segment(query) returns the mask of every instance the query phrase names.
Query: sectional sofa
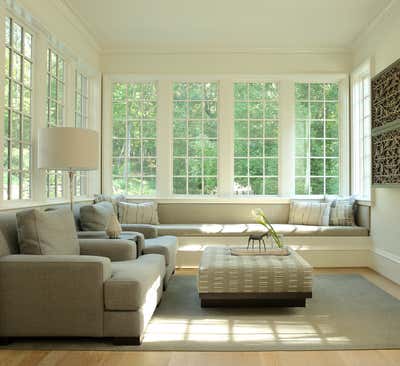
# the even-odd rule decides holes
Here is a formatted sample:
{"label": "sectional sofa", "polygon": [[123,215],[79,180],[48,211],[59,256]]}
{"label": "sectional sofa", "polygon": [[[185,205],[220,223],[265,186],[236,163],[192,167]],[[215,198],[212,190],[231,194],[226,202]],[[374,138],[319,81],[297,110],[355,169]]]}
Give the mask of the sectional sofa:
{"label": "sectional sofa", "polygon": [[[102,232],[92,233],[81,233],[79,240],[72,217],[72,233],[61,225],[57,232],[51,236],[50,243],[60,237],[75,237],[79,245],[76,255],[65,254],[61,251],[56,255],[47,255],[41,252],[34,255],[20,254],[20,235],[17,231],[16,213],[0,213],[0,343],[8,343],[10,338],[23,337],[100,337],[111,338],[116,344],[140,344],[146,327],[162,297],[163,291],[172,273],[175,269],[176,239],[169,237],[163,242],[162,238],[154,237],[155,231],[148,227],[142,228],[149,239],[145,239],[143,234],[130,232],[127,240],[107,239]],[[38,230],[33,236],[40,242],[40,235]],[[35,223],[31,221],[31,227],[35,227]]]}

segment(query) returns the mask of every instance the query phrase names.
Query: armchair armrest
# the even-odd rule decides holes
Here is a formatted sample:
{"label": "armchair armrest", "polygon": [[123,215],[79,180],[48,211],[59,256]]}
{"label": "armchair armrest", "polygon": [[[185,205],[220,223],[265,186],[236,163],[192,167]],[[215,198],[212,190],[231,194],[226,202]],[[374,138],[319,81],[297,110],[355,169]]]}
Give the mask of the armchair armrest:
{"label": "armchair armrest", "polygon": [[113,239],[108,239],[101,238],[97,239],[79,239],[80,248],[80,252],[82,255],[95,256],[107,257],[112,261],[121,261],[135,259],[137,258],[137,247],[135,242],[131,240]]}
{"label": "armchair armrest", "polygon": [[108,237],[105,231],[77,231],[78,239],[107,239]]}
{"label": "armchair armrest", "polygon": [[109,258],[91,256],[67,255],[52,256],[48,255],[8,255],[0,258],[0,321],[2,334],[6,336],[48,336],[52,335],[67,336],[83,335],[102,336],[103,329],[102,324],[104,308],[103,288],[104,282],[111,278],[111,266]]}
{"label": "armchair armrest", "polygon": [[156,226],[148,224],[121,224],[122,230],[125,231],[129,231],[138,232],[142,234],[143,234],[145,239],[154,238],[158,237],[158,231]]}

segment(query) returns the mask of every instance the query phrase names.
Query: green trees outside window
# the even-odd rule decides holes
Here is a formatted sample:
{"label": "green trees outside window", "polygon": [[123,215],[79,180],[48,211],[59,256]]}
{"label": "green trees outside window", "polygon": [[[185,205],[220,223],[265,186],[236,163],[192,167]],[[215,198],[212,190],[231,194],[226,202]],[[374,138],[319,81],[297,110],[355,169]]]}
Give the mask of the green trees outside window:
{"label": "green trees outside window", "polygon": [[206,195],[213,195],[217,193],[218,148],[217,144],[218,94],[218,84],[214,82],[174,82],[173,87],[173,194]]}
{"label": "green trees outside window", "polygon": [[269,82],[236,82],[234,87],[234,194],[265,195],[278,195],[278,153],[279,121],[279,93],[277,83]]}
{"label": "green trees outside window", "polygon": [[335,194],[339,194],[339,127],[338,104],[338,84],[334,83],[295,83],[295,107],[296,129],[295,153],[296,157],[295,168],[295,193],[298,195],[312,195]]}
{"label": "green trees outside window", "polygon": [[114,193],[124,193],[130,195],[154,195],[156,190],[157,155],[156,142],[157,130],[156,126],[157,110],[157,84],[153,82],[139,82],[137,83],[114,83],[112,89],[112,117],[113,121],[112,164],[112,180]]}

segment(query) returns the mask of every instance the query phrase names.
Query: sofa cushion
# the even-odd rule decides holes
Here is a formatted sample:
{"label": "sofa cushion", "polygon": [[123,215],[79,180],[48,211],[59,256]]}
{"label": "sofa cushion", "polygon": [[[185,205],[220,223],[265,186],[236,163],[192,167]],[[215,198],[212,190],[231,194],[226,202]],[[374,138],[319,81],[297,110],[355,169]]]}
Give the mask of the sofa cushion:
{"label": "sofa cushion", "polygon": [[17,213],[16,218],[20,250],[21,254],[48,255],[80,255],[80,249],[73,215],[70,209],[62,208],[61,209],[46,211],[35,209],[25,210]]}
{"label": "sofa cushion", "polygon": [[112,276],[104,285],[104,290],[105,306],[106,310],[131,311],[135,311],[139,309],[150,299],[146,297],[156,295],[157,291],[149,291],[151,288],[156,289],[163,284],[163,279],[165,275],[165,261],[163,256],[158,254],[150,254],[142,256],[135,260],[130,261],[116,262],[111,262],[112,270]]}
{"label": "sofa cushion", "polygon": [[114,211],[117,216],[118,216],[118,206],[121,201],[125,201],[126,199],[124,195],[110,195],[100,194],[96,194],[94,197],[94,203],[104,202],[105,201],[110,202],[113,206]]}
{"label": "sofa cushion", "polygon": [[103,201],[98,203],[89,205],[82,206],[80,209],[80,219],[81,227],[83,231],[105,231],[109,221],[114,212],[113,205],[107,201]]}
{"label": "sofa cushion", "polygon": [[[262,225],[256,224],[179,224],[175,225],[157,225],[159,235],[188,236],[200,237],[204,236],[217,237],[225,236],[230,237],[245,237],[252,233],[267,231]],[[368,236],[368,229],[363,227],[355,226],[320,226],[302,225],[280,224],[273,224],[273,226],[278,233],[287,236]]]}
{"label": "sofa cushion", "polygon": [[325,203],[306,201],[292,201],[290,205],[289,219],[288,224],[310,225],[329,225],[330,203]]}
{"label": "sofa cushion", "polygon": [[143,250],[143,254],[160,254],[165,257],[166,265],[175,264],[175,260],[177,252],[177,240],[176,236],[171,236],[165,235],[167,236],[160,236],[156,238],[148,239],[145,240],[145,246]]}
{"label": "sofa cushion", "polygon": [[158,217],[158,211],[157,213],[158,206],[156,202],[131,203],[125,202],[119,202],[119,216],[121,224],[159,224]]}

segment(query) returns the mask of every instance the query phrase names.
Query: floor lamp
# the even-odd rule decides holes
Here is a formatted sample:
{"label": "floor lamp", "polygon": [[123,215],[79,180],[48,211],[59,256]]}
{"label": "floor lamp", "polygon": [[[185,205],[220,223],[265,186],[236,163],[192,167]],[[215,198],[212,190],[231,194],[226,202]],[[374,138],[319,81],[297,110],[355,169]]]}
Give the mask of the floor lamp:
{"label": "floor lamp", "polygon": [[74,176],[77,171],[86,171],[98,169],[99,149],[98,132],[89,129],[64,127],[39,128],[38,139],[38,168],[45,169],[67,171],[69,176],[70,198],[70,202],[71,212],[73,209],[74,185]]}

